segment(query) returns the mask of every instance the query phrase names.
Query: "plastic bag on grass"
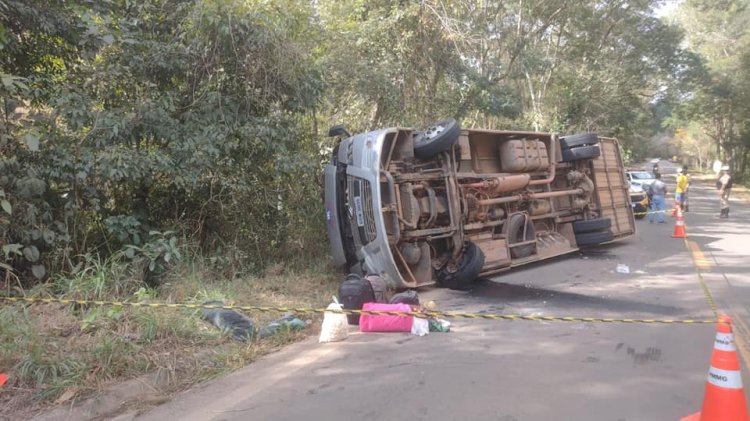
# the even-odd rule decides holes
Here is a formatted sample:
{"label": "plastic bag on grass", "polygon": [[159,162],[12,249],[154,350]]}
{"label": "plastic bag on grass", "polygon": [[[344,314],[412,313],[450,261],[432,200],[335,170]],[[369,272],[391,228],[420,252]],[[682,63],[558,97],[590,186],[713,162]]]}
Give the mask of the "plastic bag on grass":
{"label": "plastic bag on grass", "polygon": [[[228,309],[223,309],[203,308],[201,312],[201,317],[223,331],[230,332],[235,340],[243,342],[254,339],[255,333],[255,325],[252,319],[237,311]],[[206,305],[222,307],[226,305],[223,301],[207,301],[202,304]]]}
{"label": "plastic bag on grass", "polygon": [[263,338],[269,337],[274,335],[281,331],[296,331],[304,329],[307,325],[305,322],[300,319],[295,317],[292,313],[284,313],[282,317],[259,329],[258,333],[258,337],[262,339]]}
{"label": "plastic bag on grass", "polygon": [[[346,339],[348,336],[348,328],[349,330],[347,316],[344,314],[329,312],[325,312],[320,334],[319,343],[340,341]],[[341,310],[343,309],[342,305],[338,303],[337,299],[333,297],[333,301],[327,308],[327,310]]]}

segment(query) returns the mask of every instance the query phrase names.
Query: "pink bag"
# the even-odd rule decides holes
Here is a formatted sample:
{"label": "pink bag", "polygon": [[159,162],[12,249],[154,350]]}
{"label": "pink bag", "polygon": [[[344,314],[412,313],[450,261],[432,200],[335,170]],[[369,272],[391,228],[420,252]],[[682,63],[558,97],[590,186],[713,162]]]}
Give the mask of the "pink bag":
{"label": "pink bag", "polygon": [[[411,332],[413,316],[375,315],[361,314],[359,326],[361,332]],[[408,304],[400,303],[396,304],[378,303],[364,303],[362,310],[412,312],[411,308]]]}

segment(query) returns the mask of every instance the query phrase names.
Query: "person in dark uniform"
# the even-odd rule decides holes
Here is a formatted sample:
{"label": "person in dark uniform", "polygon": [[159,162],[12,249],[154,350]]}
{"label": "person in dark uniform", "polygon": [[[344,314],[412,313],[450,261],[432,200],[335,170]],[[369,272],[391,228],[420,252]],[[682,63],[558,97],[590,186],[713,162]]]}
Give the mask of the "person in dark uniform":
{"label": "person in dark uniform", "polygon": [[729,197],[731,192],[732,186],[732,179],[729,173],[729,168],[725,166],[726,167],[722,167],[722,174],[717,182],[717,186],[719,190],[720,200],[720,218],[729,218]]}

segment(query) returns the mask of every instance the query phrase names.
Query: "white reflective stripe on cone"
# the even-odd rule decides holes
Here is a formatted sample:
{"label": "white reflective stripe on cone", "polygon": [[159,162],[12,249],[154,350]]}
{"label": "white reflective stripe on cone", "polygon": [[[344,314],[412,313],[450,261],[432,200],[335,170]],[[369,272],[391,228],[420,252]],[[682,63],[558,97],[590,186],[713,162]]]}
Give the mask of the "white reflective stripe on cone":
{"label": "white reflective stripe on cone", "polygon": [[727,334],[723,333],[717,333],[715,341],[714,349],[725,351],[737,351],[733,337],[732,333]]}
{"label": "white reflective stripe on cone", "polygon": [[729,371],[710,367],[707,378],[708,382],[716,386],[729,389],[742,389],[742,380],[740,371],[736,370]]}

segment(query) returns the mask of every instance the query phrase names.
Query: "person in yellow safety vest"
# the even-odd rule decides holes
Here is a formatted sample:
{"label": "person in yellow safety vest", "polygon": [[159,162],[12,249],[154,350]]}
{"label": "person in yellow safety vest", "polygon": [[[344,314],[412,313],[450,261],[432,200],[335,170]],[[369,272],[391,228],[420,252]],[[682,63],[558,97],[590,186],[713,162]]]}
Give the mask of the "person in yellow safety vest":
{"label": "person in yellow safety vest", "polygon": [[686,197],[689,185],[689,179],[684,168],[677,168],[677,173],[675,195],[675,202],[683,211],[687,211],[686,206]]}

